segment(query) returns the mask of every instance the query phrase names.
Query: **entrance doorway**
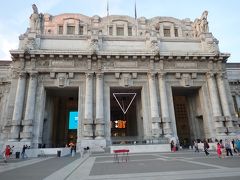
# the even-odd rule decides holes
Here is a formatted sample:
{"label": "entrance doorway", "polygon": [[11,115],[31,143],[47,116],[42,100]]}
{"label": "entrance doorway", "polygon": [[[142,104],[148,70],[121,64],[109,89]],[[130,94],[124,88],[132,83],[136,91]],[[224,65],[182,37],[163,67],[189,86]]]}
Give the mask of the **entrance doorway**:
{"label": "entrance doorway", "polygon": [[42,142],[48,147],[63,147],[71,145],[76,144],[77,139],[78,119],[78,88],[64,88],[60,89],[52,88],[48,88],[46,91],[46,96],[45,117],[43,127],[43,138]]}
{"label": "entrance doorway", "polygon": [[195,87],[196,88],[187,88],[173,87],[172,89],[175,117],[176,121],[177,133],[179,139],[180,145],[184,148],[189,148],[189,146],[193,144],[192,143],[194,139],[203,139],[205,138],[203,125],[204,127],[203,121],[202,110],[200,100],[199,92],[199,88]]}
{"label": "entrance doorway", "polygon": [[141,123],[142,115],[141,94],[141,89],[139,88],[126,88],[112,87],[110,90],[110,97],[111,129],[111,133],[112,141],[117,140],[124,140],[137,138],[142,135],[142,121]]}

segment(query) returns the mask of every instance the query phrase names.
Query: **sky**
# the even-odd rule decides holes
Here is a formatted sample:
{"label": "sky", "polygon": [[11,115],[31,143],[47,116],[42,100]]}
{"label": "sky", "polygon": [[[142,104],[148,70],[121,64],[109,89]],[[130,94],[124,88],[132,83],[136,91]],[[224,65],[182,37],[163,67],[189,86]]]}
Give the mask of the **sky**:
{"label": "sky", "polygon": [[213,33],[214,37],[219,40],[219,48],[222,53],[230,53],[231,55],[227,62],[240,62],[240,27],[240,0],[35,0],[10,0],[6,1],[2,1],[0,8],[0,60],[11,60],[9,50],[18,48],[19,35],[24,33],[29,25],[29,18],[32,12],[32,4],[36,4],[40,13],[48,13],[52,15],[56,15],[64,13],[78,13],[90,16],[98,15],[102,17],[107,15],[107,1],[109,5],[109,15],[126,15],[134,17],[135,15],[134,11],[135,1],[136,1],[137,17],[141,17],[152,18],[156,16],[166,16],[181,19],[189,18],[193,22],[195,18],[199,18],[204,10],[208,10],[208,15],[209,31]]}

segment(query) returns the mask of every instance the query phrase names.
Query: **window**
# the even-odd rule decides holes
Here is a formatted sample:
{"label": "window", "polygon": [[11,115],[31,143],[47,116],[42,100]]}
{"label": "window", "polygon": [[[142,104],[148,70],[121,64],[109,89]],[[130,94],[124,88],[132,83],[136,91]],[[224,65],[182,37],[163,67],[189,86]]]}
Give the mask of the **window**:
{"label": "window", "polygon": [[67,26],[67,34],[70,34],[68,35],[73,34],[75,33],[75,26]]}
{"label": "window", "polygon": [[174,31],[175,37],[178,37],[178,29],[176,28],[174,28]]}
{"label": "window", "polygon": [[132,36],[132,27],[128,27],[128,36]]}
{"label": "window", "polygon": [[170,29],[169,28],[165,28],[164,31],[164,37],[170,37]]}
{"label": "window", "polygon": [[117,36],[124,36],[124,27],[117,27]]}
{"label": "window", "polygon": [[79,34],[82,35],[83,35],[83,26],[80,25],[79,28]]}
{"label": "window", "polygon": [[113,35],[113,27],[111,25],[109,28],[109,35]]}
{"label": "window", "polygon": [[58,34],[63,34],[63,26],[59,26],[58,29]]}

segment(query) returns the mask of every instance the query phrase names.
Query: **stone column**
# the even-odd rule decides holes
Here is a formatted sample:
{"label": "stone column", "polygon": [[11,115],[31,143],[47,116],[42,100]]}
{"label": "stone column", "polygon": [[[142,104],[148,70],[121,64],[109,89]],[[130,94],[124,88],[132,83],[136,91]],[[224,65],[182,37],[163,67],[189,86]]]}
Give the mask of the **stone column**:
{"label": "stone column", "polygon": [[36,98],[37,80],[37,72],[31,72],[30,74],[28,91],[27,98],[25,113],[24,119],[22,122],[23,128],[23,132],[20,133],[20,138],[22,138],[21,141],[31,141],[32,137],[32,127],[34,119],[35,113],[35,104]]}
{"label": "stone column", "polygon": [[161,109],[162,121],[163,125],[164,135],[167,137],[171,137],[172,135],[172,131],[170,119],[169,112],[167,96],[165,82],[165,75],[164,73],[160,73],[159,75],[158,73],[159,85],[160,97]]}
{"label": "stone column", "polygon": [[225,132],[226,128],[225,128],[223,123],[224,119],[222,116],[218,94],[215,78],[213,73],[207,73],[207,81],[209,92],[211,104],[212,107],[213,119],[216,129],[217,136],[218,135],[225,135]]}
{"label": "stone column", "polygon": [[24,72],[20,72],[19,76],[18,83],[16,91],[15,101],[13,114],[11,130],[10,135],[9,141],[17,141],[19,140],[20,126],[22,118],[23,108],[25,92],[26,80],[26,73]]}
{"label": "stone column", "polygon": [[83,132],[84,139],[92,139],[93,137],[93,108],[92,110],[93,102],[93,73],[86,73],[86,81],[85,98],[85,109],[84,111]]}
{"label": "stone column", "polygon": [[161,133],[160,126],[160,120],[158,107],[157,98],[156,88],[155,77],[155,73],[150,73],[148,74],[149,84],[149,90],[150,104],[150,108],[152,124],[152,136],[156,138],[159,137],[162,132]]}
{"label": "stone column", "polygon": [[229,105],[228,100],[228,98],[226,92],[226,88],[224,83],[224,79],[225,77],[223,73],[218,73],[216,77],[217,77],[217,84],[219,92],[221,105],[222,105],[223,114],[225,119],[226,125],[227,129],[228,127],[228,132],[231,133],[234,131],[234,130],[231,114]]}
{"label": "stone column", "polygon": [[95,133],[96,139],[103,139],[104,137],[104,116],[103,109],[104,111],[103,105],[104,107],[103,100],[103,75],[102,73],[98,73],[96,76],[96,119],[95,123],[96,127]]}

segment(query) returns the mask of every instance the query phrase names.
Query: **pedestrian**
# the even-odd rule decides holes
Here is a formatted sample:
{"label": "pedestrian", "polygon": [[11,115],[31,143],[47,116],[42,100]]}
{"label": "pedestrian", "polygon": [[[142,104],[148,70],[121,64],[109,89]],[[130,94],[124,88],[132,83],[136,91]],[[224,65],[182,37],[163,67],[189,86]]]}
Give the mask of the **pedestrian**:
{"label": "pedestrian", "polygon": [[209,155],[208,148],[209,150],[209,145],[207,141],[208,140],[204,140],[204,151],[207,157]]}
{"label": "pedestrian", "polygon": [[222,156],[221,145],[218,141],[217,146],[217,154],[220,159]]}
{"label": "pedestrian", "polygon": [[7,163],[8,159],[9,159],[11,154],[11,150],[10,145],[6,145],[6,147],[4,151],[4,162]]}
{"label": "pedestrian", "polygon": [[195,152],[199,152],[198,143],[197,139],[196,141],[195,139],[194,144]]}
{"label": "pedestrian", "polygon": [[21,155],[22,159],[26,158],[25,157],[25,150],[27,149],[27,145],[23,145]]}
{"label": "pedestrian", "polygon": [[226,156],[229,156],[229,153],[232,157],[233,156],[231,146],[229,140],[225,139],[225,144]]}

